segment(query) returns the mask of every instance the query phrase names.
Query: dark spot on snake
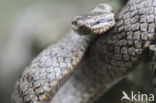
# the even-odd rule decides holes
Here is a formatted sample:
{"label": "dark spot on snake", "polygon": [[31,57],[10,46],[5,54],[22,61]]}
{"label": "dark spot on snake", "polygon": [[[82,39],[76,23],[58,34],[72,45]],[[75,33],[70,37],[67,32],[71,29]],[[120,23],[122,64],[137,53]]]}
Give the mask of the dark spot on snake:
{"label": "dark spot on snake", "polygon": [[109,22],[113,20],[111,19],[100,19],[95,22],[89,24],[92,26],[102,23]]}
{"label": "dark spot on snake", "polygon": [[32,76],[28,76],[27,78],[28,82],[30,82],[34,79],[33,78]]}

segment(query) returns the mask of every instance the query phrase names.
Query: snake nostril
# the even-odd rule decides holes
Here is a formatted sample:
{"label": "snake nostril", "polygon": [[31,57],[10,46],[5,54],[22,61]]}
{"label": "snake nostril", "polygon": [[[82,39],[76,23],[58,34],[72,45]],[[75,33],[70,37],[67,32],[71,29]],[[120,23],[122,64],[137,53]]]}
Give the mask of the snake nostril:
{"label": "snake nostril", "polygon": [[72,25],[78,26],[76,25],[78,25],[76,21],[72,21]]}

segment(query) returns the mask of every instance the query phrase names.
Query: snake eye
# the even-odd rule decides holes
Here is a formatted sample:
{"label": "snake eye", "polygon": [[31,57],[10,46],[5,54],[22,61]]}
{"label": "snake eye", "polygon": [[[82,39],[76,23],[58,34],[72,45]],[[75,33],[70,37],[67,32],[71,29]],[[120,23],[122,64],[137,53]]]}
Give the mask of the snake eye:
{"label": "snake eye", "polygon": [[113,21],[113,19],[107,19],[103,18],[105,19],[100,19],[99,22],[101,23]]}

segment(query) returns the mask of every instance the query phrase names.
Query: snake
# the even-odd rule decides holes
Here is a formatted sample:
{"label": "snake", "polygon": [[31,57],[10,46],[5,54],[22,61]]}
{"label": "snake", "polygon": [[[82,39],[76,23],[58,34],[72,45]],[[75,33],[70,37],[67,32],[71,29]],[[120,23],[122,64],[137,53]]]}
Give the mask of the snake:
{"label": "snake", "polygon": [[112,7],[107,4],[100,4],[93,9],[89,12],[76,17],[72,22],[72,26],[73,30],[65,37],[56,43],[50,46],[46,49],[41,52],[36,58],[34,58],[30,65],[26,67],[20,77],[16,82],[14,91],[12,97],[12,103],[92,103],[96,101],[98,97],[107,92],[110,88],[127,75],[131,71],[135,69],[136,65],[140,63],[143,60],[149,57],[151,62],[151,68],[153,75],[153,83],[156,88],[156,49],[156,28],[155,30],[156,24],[156,0],[128,0],[127,4],[123,8],[115,17]]}

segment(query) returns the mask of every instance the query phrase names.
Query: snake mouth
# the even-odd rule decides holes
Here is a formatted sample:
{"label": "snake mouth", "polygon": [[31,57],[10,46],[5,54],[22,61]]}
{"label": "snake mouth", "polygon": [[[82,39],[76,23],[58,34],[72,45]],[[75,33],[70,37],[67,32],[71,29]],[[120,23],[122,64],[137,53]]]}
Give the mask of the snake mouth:
{"label": "snake mouth", "polygon": [[75,20],[73,21],[72,22],[72,29],[77,32],[81,35],[86,35],[92,32],[87,32],[92,30],[88,30],[89,28],[90,27],[86,27],[88,26],[82,23],[80,23],[76,20]]}
{"label": "snake mouth", "polygon": [[85,35],[92,34],[91,30],[92,32],[92,30],[89,29],[91,28],[86,25],[82,23],[78,23],[78,21],[74,20],[76,21],[72,21],[72,28],[73,30],[81,35]]}

